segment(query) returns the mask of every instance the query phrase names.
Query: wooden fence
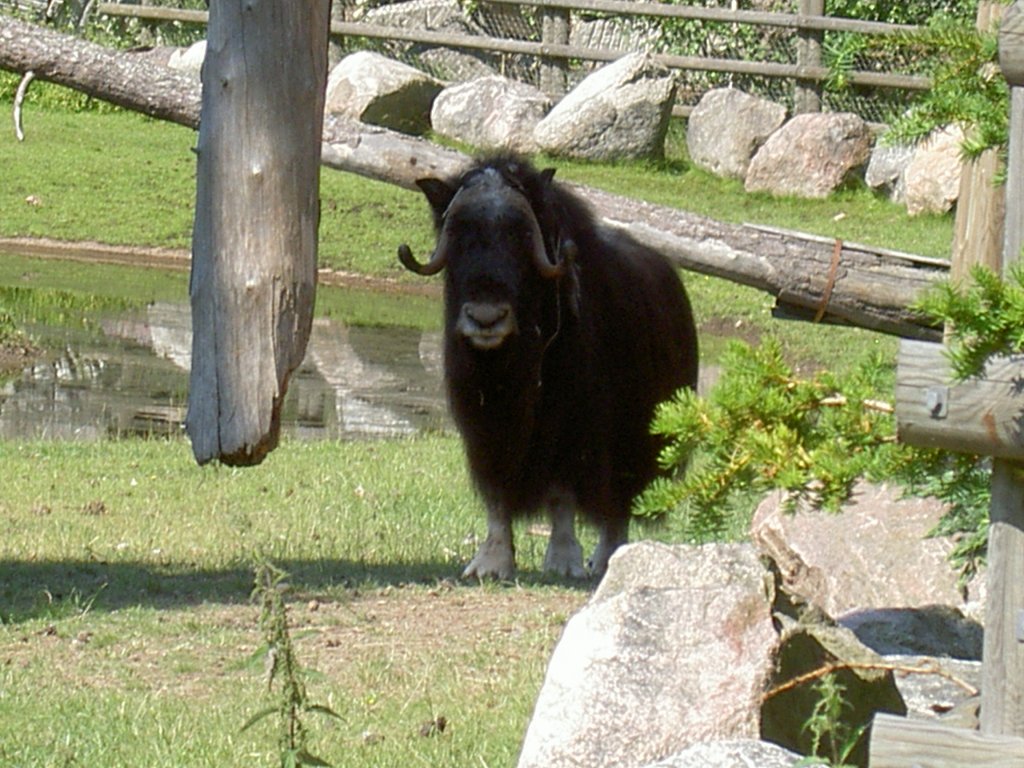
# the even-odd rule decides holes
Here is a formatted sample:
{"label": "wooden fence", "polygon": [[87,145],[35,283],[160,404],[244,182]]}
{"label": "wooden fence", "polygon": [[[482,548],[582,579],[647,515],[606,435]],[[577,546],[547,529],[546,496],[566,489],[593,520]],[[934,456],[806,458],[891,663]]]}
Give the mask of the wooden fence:
{"label": "wooden fence", "polygon": [[[620,58],[626,50],[642,47],[652,50],[659,61],[681,73],[680,103],[675,113],[685,116],[707,88],[727,83],[762,92],[798,112],[828,109],[856,111],[868,120],[885,121],[885,114],[864,114],[874,95],[861,98],[862,108],[843,107],[851,94],[865,89],[905,95],[930,88],[930,78],[910,72],[893,71],[894,61],[889,57],[874,60],[868,67],[846,70],[843,77],[852,88],[839,94],[825,89],[831,71],[824,64],[823,47],[827,34],[844,33],[879,38],[917,28],[827,16],[824,0],[794,0],[797,13],[781,13],[627,0],[505,0],[480,3],[473,15],[481,35],[384,23],[372,11],[353,21],[351,7],[336,0],[335,19],[331,26],[332,39],[345,45],[378,46],[446,79],[456,79],[433,64],[425,64],[424,50],[458,51],[535,84],[554,97],[559,97],[594,65]],[[729,57],[713,49],[694,56],[667,53],[661,31],[665,22],[698,26],[725,48],[740,28],[756,28],[758,39],[772,41],[771,60],[751,60],[747,51]],[[207,12],[159,6],[105,2],[97,3],[94,12],[152,22],[206,24]],[[622,45],[596,46],[577,44],[583,29],[598,22],[613,26],[620,34]],[[429,7],[432,0],[421,0],[419,6]]]}

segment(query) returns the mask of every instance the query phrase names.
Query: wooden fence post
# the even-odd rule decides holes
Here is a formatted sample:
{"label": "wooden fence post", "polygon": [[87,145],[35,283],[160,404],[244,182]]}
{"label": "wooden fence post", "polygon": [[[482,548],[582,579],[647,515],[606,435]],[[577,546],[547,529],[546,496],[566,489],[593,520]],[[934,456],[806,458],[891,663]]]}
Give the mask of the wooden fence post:
{"label": "wooden fence post", "polygon": [[278,442],[281,410],[289,376],[303,360],[311,326],[316,279],[320,152],[325,92],[330,1],[282,3],[271,0],[221,0],[212,4],[202,76],[202,103],[197,150],[197,185],[190,289],[193,323],[192,363],[186,428],[199,464],[215,459],[234,465],[257,464]]}
{"label": "wooden fence post", "polygon": [[[985,266],[995,272],[1001,272],[1004,246],[1005,186],[995,185],[994,181],[1000,169],[1000,152],[992,147],[964,164],[957,201],[954,238],[951,257],[951,279],[957,283],[969,277],[970,270],[977,265]],[[979,31],[985,32],[993,30],[1001,19],[1005,6],[996,0],[982,0],[979,4],[976,17],[976,25]]]}
{"label": "wooden fence post", "polygon": [[[822,62],[823,31],[804,28],[800,28],[798,32],[797,55],[798,70],[820,67]],[[821,112],[822,90],[820,82],[812,79],[803,79],[798,75],[794,84],[794,113]],[[825,0],[800,0],[799,12],[800,16],[823,16],[825,11]]]}
{"label": "wooden fence post", "polygon": [[[915,362],[915,345],[901,344],[897,384],[897,419],[901,438],[916,444],[993,456],[989,534],[988,539],[987,585],[980,714],[983,745],[1003,751],[1005,762],[984,761],[985,765],[1021,765],[1024,730],[1024,465],[1019,461],[1024,445],[1022,396],[1018,385],[1024,359],[1019,356],[991,361],[984,376],[955,386],[949,385],[948,364],[937,344],[928,353],[932,364]],[[996,265],[1005,276],[1020,258],[1024,224],[1024,64],[1024,0],[1018,0],[1004,15],[999,35],[1000,65],[1011,88],[1011,105],[1004,230],[1001,258]],[[908,768],[919,765],[965,765],[957,744],[959,737],[943,744],[933,737],[913,743],[912,729],[882,727],[872,734],[872,768]],[[921,377],[929,369],[941,378],[929,385]],[[963,427],[974,428],[976,441],[963,440]],[[988,376],[998,367],[1003,383],[997,386]],[[968,256],[972,242],[963,242],[958,255]],[[988,20],[979,12],[979,26]]]}
{"label": "wooden fence post", "polygon": [[[542,92],[556,101],[565,95],[567,88],[567,63],[564,58],[542,57],[540,63],[540,78],[539,87]],[[568,9],[549,7],[541,7],[542,31],[542,41],[544,45],[569,45],[570,13]]]}
{"label": "wooden fence post", "polygon": [[[997,458],[993,463],[988,560],[988,589],[984,643],[981,712],[981,731],[990,734],[1024,736],[1024,465]],[[1011,117],[1009,133],[1008,179],[1012,180],[1006,191],[1006,211],[1012,213],[1005,223],[1002,270],[1004,277],[1021,256],[1022,224],[1020,210],[1024,203],[1021,184],[1024,179],[1024,71],[1015,66],[1015,58],[1000,55],[1003,72],[1011,87]],[[1000,36],[1000,49],[1024,50],[1024,17],[1022,3],[1018,0],[1006,14]]]}

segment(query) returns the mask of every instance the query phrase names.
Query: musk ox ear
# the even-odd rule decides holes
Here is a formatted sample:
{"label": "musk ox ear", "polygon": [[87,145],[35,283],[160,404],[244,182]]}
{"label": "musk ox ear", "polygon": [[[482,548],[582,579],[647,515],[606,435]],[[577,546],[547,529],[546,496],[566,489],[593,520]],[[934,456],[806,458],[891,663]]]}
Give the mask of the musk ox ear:
{"label": "musk ox ear", "polygon": [[457,188],[442,180],[436,178],[428,177],[420,179],[415,182],[426,197],[434,213],[436,221],[440,221],[452,200],[457,192]]}
{"label": "musk ox ear", "polygon": [[556,173],[556,168],[547,168],[540,171],[539,175],[542,186],[545,188],[549,186]]}

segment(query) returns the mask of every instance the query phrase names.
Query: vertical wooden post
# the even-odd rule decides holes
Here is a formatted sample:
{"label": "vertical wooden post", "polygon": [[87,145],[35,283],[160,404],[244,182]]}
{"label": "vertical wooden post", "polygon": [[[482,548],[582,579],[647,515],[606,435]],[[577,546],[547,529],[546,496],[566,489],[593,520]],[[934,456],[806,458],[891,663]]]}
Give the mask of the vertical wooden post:
{"label": "vertical wooden post", "polygon": [[[993,463],[987,572],[988,585],[982,671],[981,728],[984,733],[1018,736],[1024,736],[1024,473],[1024,467],[1018,463],[997,459]],[[1011,181],[1006,190],[1006,218],[1002,264],[1003,274],[1019,260],[1023,233],[1020,210],[1024,205],[1021,188],[1024,177],[1024,121],[1022,111],[1024,73],[1008,68],[1000,55],[1004,73],[1011,86],[1012,102],[1007,175]],[[1000,40],[1000,49],[1011,46],[1020,48],[1020,0],[1012,8],[1014,19],[1008,11]],[[1009,26],[1012,35],[1004,35]]]}
{"label": "vertical wooden post", "polygon": [[283,2],[279,0],[218,0],[211,4],[197,152],[197,188],[190,289],[193,320],[192,366],[186,427],[198,463],[215,459],[230,464],[256,464],[277,445],[281,409],[289,375],[302,361],[311,326],[316,277],[320,152],[324,104],[330,0]]}
{"label": "vertical wooden post", "polygon": [[[797,45],[797,64],[799,68],[812,67],[820,67],[822,63],[822,54],[823,32],[819,30],[810,30],[801,28],[798,33],[799,37]],[[802,79],[798,77],[794,85],[794,113],[817,112],[821,111],[821,88],[820,81],[809,79]],[[825,7],[825,0],[800,0],[799,12],[800,16],[823,16]]]}
{"label": "vertical wooden post", "polygon": [[[540,90],[554,100],[558,100],[565,95],[567,87],[567,67],[565,58],[546,57],[541,59],[540,68]],[[568,45],[569,39],[570,13],[568,9],[545,7],[541,7],[542,25],[542,42],[546,45]]]}
{"label": "vertical wooden post", "polygon": [[[950,277],[955,283],[967,278],[975,265],[982,265],[997,273],[1002,271],[1002,255],[1004,247],[1005,187],[995,185],[994,181],[1000,169],[999,150],[990,149],[964,164],[958,194]],[[997,0],[980,0],[975,22],[979,31],[986,32],[992,31],[1000,21],[1005,6]]]}
{"label": "vertical wooden post", "polygon": [[988,543],[986,617],[985,621],[980,716],[982,733],[994,735],[1024,736],[1024,475],[1024,466],[1012,461],[997,459],[993,461],[991,488],[992,494]]}

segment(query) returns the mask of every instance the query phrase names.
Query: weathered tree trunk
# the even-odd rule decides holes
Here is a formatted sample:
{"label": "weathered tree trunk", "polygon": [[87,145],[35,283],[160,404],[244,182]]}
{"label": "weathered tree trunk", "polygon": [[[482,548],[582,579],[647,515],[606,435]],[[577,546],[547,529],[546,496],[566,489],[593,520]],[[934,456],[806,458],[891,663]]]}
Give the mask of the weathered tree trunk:
{"label": "weathered tree trunk", "polygon": [[[675,209],[578,187],[599,215],[612,225],[627,228],[635,237],[669,255],[683,268],[724,278],[767,291],[785,305],[803,309],[809,316],[847,323],[914,338],[937,338],[939,334],[908,308],[924,289],[948,274],[948,266],[937,261],[908,258],[843,243],[837,253],[834,241],[720,222]],[[198,87],[187,78],[143,62],[125,65],[126,55],[0,16],[0,67],[21,72],[32,69],[38,78],[54,81],[104,97],[103,81],[119,66],[131,73],[132,87],[109,85],[117,104],[192,126],[198,124]],[[330,167],[414,189],[416,180],[425,176],[454,174],[469,161],[465,155],[421,140],[332,115],[324,119],[321,163]],[[194,111],[168,108],[164,101],[180,104],[195,103]],[[79,61],[82,72],[61,65],[69,61]],[[85,45],[90,52],[87,57],[75,51]]]}
{"label": "weathered tree trunk", "polygon": [[198,145],[197,186],[190,290],[193,320],[192,366],[186,427],[199,464],[215,458],[229,464],[257,464],[278,442],[281,408],[289,375],[302,362],[311,326],[315,290],[319,207],[320,127],[323,117],[330,0],[286,4],[273,0],[222,0],[212,4],[203,72],[203,95]]}

